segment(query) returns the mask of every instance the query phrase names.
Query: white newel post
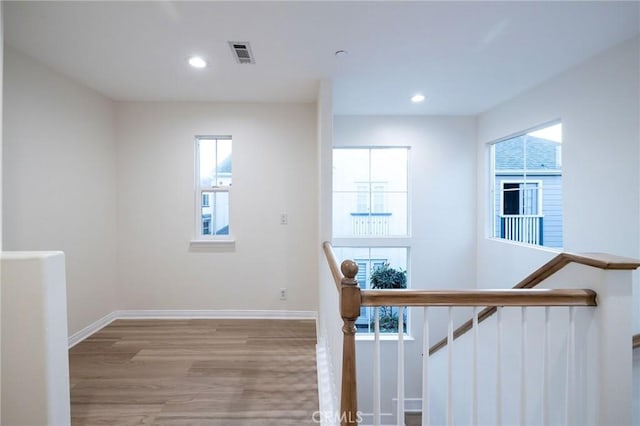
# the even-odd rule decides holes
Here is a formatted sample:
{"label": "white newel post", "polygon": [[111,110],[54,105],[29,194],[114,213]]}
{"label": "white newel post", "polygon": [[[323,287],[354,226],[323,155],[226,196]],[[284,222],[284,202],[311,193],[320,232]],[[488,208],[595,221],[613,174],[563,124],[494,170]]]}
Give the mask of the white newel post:
{"label": "white newel post", "polygon": [[617,426],[628,425],[632,424],[632,347],[632,271],[626,270],[604,270],[602,286],[598,290],[596,315],[599,326],[599,378],[600,382],[599,391],[599,425]]}
{"label": "white newel post", "polygon": [[1,285],[2,297],[1,322],[2,356],[1,360],[2,410],[1,424],[15,426],[70,426],[70,407],[65,262],[63,252],[4,252],[1,259]]}

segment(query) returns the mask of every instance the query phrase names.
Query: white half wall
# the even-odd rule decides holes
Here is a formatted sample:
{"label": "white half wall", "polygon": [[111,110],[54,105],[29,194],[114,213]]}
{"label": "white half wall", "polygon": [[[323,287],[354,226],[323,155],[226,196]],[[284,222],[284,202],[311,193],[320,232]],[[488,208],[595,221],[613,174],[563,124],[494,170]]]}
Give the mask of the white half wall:
{"label": "white half wall", "polygon": [[3,200],[3,249],[12,251],[59,250],[66,253],[68,329],[72,334],[116,309],[115,274],[116,226],[116,181],[115,168],[116,152],[114,132],[114,105],[110,100],[10,48],[6,48],[4,60],[4,111]]}
{"label": "white half wall", "polygon": [[640,177],[638,172],[640,155],[640,50],[639,39],[635,38],[613,48],[521,95],[479,116],[478,121],[478,287],[511,287],[554,254],[489,239],[489,164],[487,155],[489,142],[560,118],[563,124],[563,195],[565,251],[580,252],[603,252],[632,257],[640,257]]}
{"label": "white half wall", "polygon": [[4,390],[2,397],[4,410],[0,419],[2,424],[17,426],[45,425],[50,426],[70,426],[69,364],[67,342],[67,320],[64,253],[58,252],[5,252],[1,254],[3,306],[2,336],[3,350],[1,380]]}
{"label": "white half wall", "polygon": [[[118,173],[118,258],[120,309],[232,309],[255,310],[318,310],[318,176],[316,120],[316,106],[311,104],[119,103],[117,107]],[[194,135],[231,135],[233,139],[233,183],[230,213],[231,232],[236,241],[235,246],[211,250],[190,248],[190,240],[194,238],[195,202]],[[288,288],[288,300],[279,300],[279,288]],[[288,214],[288,225],[279,225],[282,212]]]}

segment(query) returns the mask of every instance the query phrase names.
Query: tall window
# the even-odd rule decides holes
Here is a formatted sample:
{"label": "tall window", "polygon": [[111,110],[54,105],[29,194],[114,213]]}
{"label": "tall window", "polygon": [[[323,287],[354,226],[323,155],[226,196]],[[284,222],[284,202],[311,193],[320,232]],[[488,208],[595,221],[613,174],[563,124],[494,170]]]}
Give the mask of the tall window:
{"label": "tall window", "polygon": [[203,239],[212,239],[228,237],[230,233],[229,224],[229,198],[232,182],[232,140],[230,136],[197,136],[196,141],[196,194],[197,206],[196,235]]}
{"label": "tall window", "polygon": [[492,156],[492,171],[493,179],[492,188],[494,213],[493,218],[493,237],[529,244],[551,247],[562,247],[562,124],[558,123],[531,131],[497,142],[491,146]]}
{"label": "tall window", "polygon": [[[334,148],[333,155],[333,242],[338,259],[352,259],[358,264],[359,270],[357,278],[360,288],[371,288],[372,277],[382,268],[392,268],[406,276],[409,256],[408,163],[409,149],[405,147],[359,148]],[[397,332],[399,315],[406,326],[406,312],[400,316],[398,308],[385,307],[380,309],[381,332]],[[356,323],[357,333],[368,333],[373,331],[374,323],[374,308],[364,306]]]}

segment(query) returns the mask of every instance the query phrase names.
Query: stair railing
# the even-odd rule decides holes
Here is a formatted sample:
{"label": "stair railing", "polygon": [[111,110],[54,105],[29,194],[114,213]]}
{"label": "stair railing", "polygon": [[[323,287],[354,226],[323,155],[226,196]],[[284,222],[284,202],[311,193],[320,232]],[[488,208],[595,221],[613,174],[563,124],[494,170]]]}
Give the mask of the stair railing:
{"label": "stair railing", "polygon": [[[433,353],[447,345],[446,408],[438,424],[452,425],[454,421],[453,374],[453,340],[473,329],[471,356],[473,360],[469,424],[478,424],[478,323],[497,313],[495,329],[497,375],[495,382],[496,407],[493,422],[497,425],[503,424],[503,390],[502,355],[504,341],[502,316],[504,307],[521,307],[522,337],[522,366],[527,365],[526,337],[527,333],[527,308],[532,307],[544,307],[544,330],[541,340],[543,359],[541,410],[541,424],[555,423],[558,414],[549,393],[552,372],[550,348],[551,337],[550,307],[568,307],[568,327],[566,345],[566,371],[564,399],[564,424],[575,424],[577,415],[581,419],[590,418],[592,424],[628,424],[630,417],[629,398],[613,396],[613,390],[622,379],[626,369],[616,366],[630,364],[630,357],[620,353],[620,342],[630,338],[630,321],[628,337],[623,326],[622,339],[613,334],[620,333],[618,321],[630,319],[630,274],[618,275],[620,271],[630,272],[640,266],[639,261],[609,256],[560,254],[528,277],[514,289],[496,290],[378,290],[360,289],[356,280],[358,265],[350,260],[343,261],[339,270],[330,243],[325,242],[323,247],[340,295],[340,310],[343,321],[343,347],[340,419],[341,425],[357,425],[361,417],[357,402],[355,324],[362,306],[375,307],[373,417],[373,425],[380,425],[380,338],[378,316],[378,306],[399,306],[398,335],[397,419],[398,425],[404,424],[404,335],[402,313],[403,307],[423,307],[423,328],[424,352],[429,353],[429,307],[448,307],[447,338]],[[594,376],[601,391],[584,394],[578,401],[574,395],[578,383],[574,364],[576,356],[576,307],[596,307],[596,291],[592,288],[562,288],[534,289],[530,288],[548,279],[570,263],[585,265],[611,272],[600,279],[602,285],[597,288],[599,306],[598,313],[591,316],[598,324],[597,331],[590,330],[589,334],[598,336],[599,345],[607,345],[595,355],[598,359],[582,363],[598,370]],[[423,414],[422,425],[430,424],[430,411],[429,356],[424,356],[422,370],[422,408]],[[527,424],[531,414],[527,412],[529,386],[526,382],[525,368],[521,368],[519,424]],[[474,315],[469,324],[465,324],[454,333],[452,308],[460,306],[473,307]],[[588,413],[576,415],[576,404],[586,402],[598,407],[587,407]],[[619,306],[621,290],[626,296],[629,307]],[[590,381],[580,376],[580,384]]]}

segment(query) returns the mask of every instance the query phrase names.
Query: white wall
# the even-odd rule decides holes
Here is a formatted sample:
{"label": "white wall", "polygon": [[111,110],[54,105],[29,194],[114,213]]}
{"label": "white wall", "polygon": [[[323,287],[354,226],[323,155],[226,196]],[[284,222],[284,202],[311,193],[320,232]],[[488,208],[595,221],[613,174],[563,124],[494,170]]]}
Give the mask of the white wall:
{"label": "white wall", "polygon": [[116,309],[115,283],[116,215],[116,180],[115,169],[116,151],[113,122],[114,118],[114,106],[108,99],[43,66],[39,63],[7,47],[5,51],[4,66],[3,247],[7,250],[60,250],[66,253],[69,333],[74,333]]}
{"label": "white wall", "polygon": [[[475,186],[471,185],[476,176],[476,153],[474,145],[476,134],[475,119],[471,117],[379,116],[336,116],[334,120],[334,146],[410,146],[410,209],[412,233],[409,272],[410,287],[415,288],[441,289],[472,288],[475,284],[475,219],[476,199]],[[361,411],[372,413],[372,341],[358,341],[357,348],[359,407]],[[384,341],[382,352],[382,364],[394,367],[385,369],[383,376],[382,412],[391,413],[391,400],[395,394],[396,345],[394,341]],[[411,315],[412,333],[416,340],[406,342],[407,371],[421,371],[422,338],[421,333],[422,315],[420,310],[413,310]],[[445,312],[439,311],[430,317],[434,329],[429,340],[433,343],[444,336]],[[420,375],[408,374],[407,379],[406,398],[420,397]]]}
{"label": "white wall", "polygon": [[[486,143],[558,118],[563,122],[564,212],[564,234],[565,250],[579,252],[599,251],[638,258],[640,254],[640,107],[640,38],[635,38],[621,44],[521,95],[481,115],[478,121],[478,193],[485,194],[478,199],[478,287],[510,287],[554,254],[487,239],[488,187]],[[640,295],[637,290],[638,272],[634,272],[634,333],[640,332]],[[640,367],[640,357],[634,356],[634,391],[637,396],[640,388],[637,371]],[[635,422],[640,418],[640,405],[635,397],[633,411]]]}
{"label": "white wall", "polygon": [[639,42],[636,38],[611,49],[519,96],[479,116],[478,123],[478,194],[482,195],[478,201],[478,286],[483,287],[501,287],[513,285],[533,268],[553,255],[487,239],[489,213],[487,143],[502,137],[560,118],[563,124],[564,224],[565,251],[586,252],[596,251],[634,257],[640,256],[640,188],[638,171],[640,150],[639,137],[640,98],[639,93]]}
{"label": "white wall", "polygon": [[[121,309],[184,309],[317,310],[318,290],[318,174],[316,136],[316,110],[314,104],[223,104],[201,103],[120,103],[117,107],[118,169],[118,245],[119,297]],[[233,186],[231,196],[231,232],[236,240],[235,248],[219,250],[190,250],[189,242],[194,236],[194,135],[231,135],[233,139]],[[288,287],[288,301],[279,300],[280,287]],[[280,213],[287,213],[289,225],[280,225]]]}
{"label": "white wall", "polygon": [[[3,249],[2,226],[3,219],[2,218],[2,177],[3,171],[2,163],[3,141],[2,133],[3,133],[2,121],[3,97],[3,84],[0,84],[0,253]],[[4,41],[3,37],[4,31],[3,4],[0,4],[0,81],[4,81],[3,79],[4,59],[3,61],[4,53]],[[0,264],[0,287],[1,289],[2,277],[2,268]],[[1,361],[1,343],[2,339],[0,334],[0,363]],[[0,400],[1,402],[2,389],[1,382],[0,385]],[[1,305],[1,290],[0,292],[0,307]],[[1,404],[0,402],[0,419],[1,417]],[[1,321],[0,323],[0,330],[1,328]]]}

